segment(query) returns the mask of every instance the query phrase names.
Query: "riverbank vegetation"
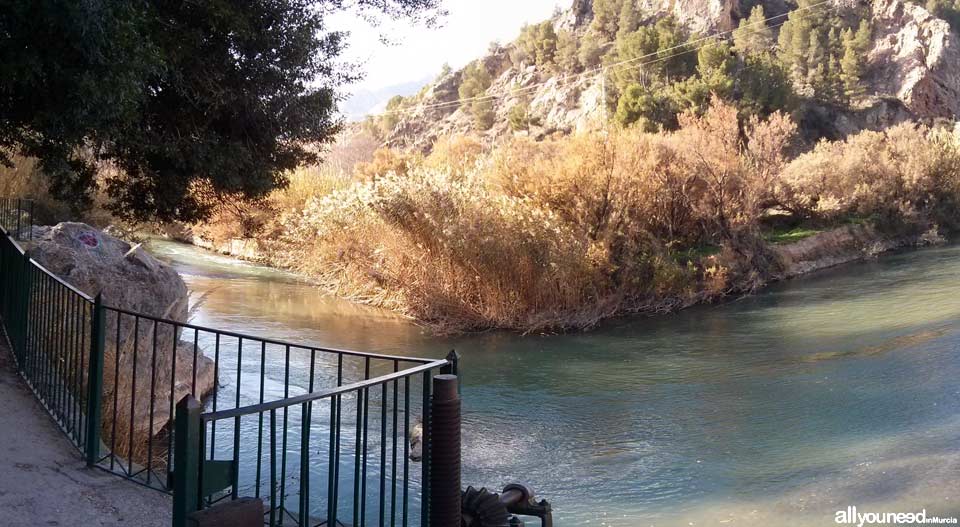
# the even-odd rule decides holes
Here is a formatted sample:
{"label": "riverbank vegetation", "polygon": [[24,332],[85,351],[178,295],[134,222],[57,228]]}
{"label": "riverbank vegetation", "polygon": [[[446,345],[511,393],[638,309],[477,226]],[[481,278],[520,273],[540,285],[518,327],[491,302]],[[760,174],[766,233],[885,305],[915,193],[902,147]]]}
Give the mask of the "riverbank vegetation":
{"label": "riverbank vegetation", "polygon": [[[538,140],[520,136],[491,148],[467,136],[440,140],[429,155],[382,148],[362,132],[344,137],[327,154],[327,164],[288,172],[289,185],[257,201],[194,188],[214,213],[209,220],[189,226],[190,235],[217,244],[237,239],[257,240],[259,254],[267,263],[306,273],[335,295],[402,312],[441,331],[507,328],[526,332],[586,328],[617,314],[668,311],[754,289],[782,275],[778,248],[844,224],[866,223],[893,236],[933,239],[960,226],[960,147],[951,132],[905,122],[881,132],[870,131],[804,148],[792,118],[778,111],[763,119],[716,98],[701,115],[691,110],[679,115],[677,131],[648,132],[637,126]],[[43,195],[44,178],[24,158],[15,169],[4,169],[0,182],[15,193]],[[56,214],[65,205],[47,197],[42,208]],[[116,221],[93,207],[94,222],[103,225]]]}
{"label": "riverbank vegetation", "polygon": [[797,127],[788,115],[776,112],[765,118],[739,112],[734,106],[716,98],[704,113],[680,113],[677,131],[652,133],[636,128],[618,128],[539,141],[518,137],[492,149],[468,138],[441,141],[429,156],[382,149],[349,170],[294,175],[295,184],[255,207],[264,220],[256,229],[263,255],[271,263],[307,273],[337,295],[403,312],[434,327],[446,330],[471,330],[495,327],[527,331],[585,328],[615,314],[671,310],[755,288],[778,276],[777,244],[789,243],[843,223],[866,222],[897,236],[960,227],[960,151],[953,134],[907,123],[879,132],[863,132],[840,141],[825,141],[798,156]]}

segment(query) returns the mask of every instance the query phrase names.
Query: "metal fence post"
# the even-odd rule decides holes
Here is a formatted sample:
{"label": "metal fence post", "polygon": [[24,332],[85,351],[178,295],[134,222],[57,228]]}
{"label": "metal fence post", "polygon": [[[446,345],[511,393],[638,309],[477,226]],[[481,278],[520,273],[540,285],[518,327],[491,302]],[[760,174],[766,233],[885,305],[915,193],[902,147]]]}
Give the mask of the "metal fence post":
{"label": "metal fence post", "polygon": [[98,462],[100,453],[101,413],[101,401],[102,395],[105,334],[105,314],[101,293],[98,293],[94,301],[91,324],[91,342],[88,373],[87,412],[86,449],[86,462],[88,466],[93,466]]}
{"label": "metal fence post", "polygon": [[13,354],[17,357],[17,362],[18,370],[22,372],[24,360],[26,356],[30,322],[29,311],[30,313],[31,283],[30,260],[29,253],[25,251],[23,255],[22,261],[18,263],[19,269],[20,283],[22,291],[22,296],[18,299],[19,303],[21,323],[19,329],[20,333],[20,337]]}
{"label": "metal fence post", "polygon": [[[460,354],[455,350],[451,350],[445,358],[448,362],[448,364],[440,368],[440,374],[449,374],[457,376],[459,380],[460,374],[459,368]],[[458,393],[460,393],[461,385],[458,381]]]}
{"label": "metal fence post", "polygon": [[203,426],[201,418],[203,407],[192,395],[187,395],[177,403],[175,418],[174,442],[173,503],[173,527],[187,527],[187,517],[200,509],[200,472],[203,453],[200,446],[203,433]]}
{"label": "metal fence post", "polygon": [[22,203],[22,199],[17,197],[16,214],[17,215],[16,222],[16,230],[15,239],[22,239],[21,226],[21,221],[22,209],[21,211]]}
{"label": "metal fence post", "polygon": [[430,439],[430,498],[429,513],[431,526],[442,527],[460,525],[461,521],[461,402],[459,394],[457,375],[441,374],[433,378],[433,395],[431,400]]}

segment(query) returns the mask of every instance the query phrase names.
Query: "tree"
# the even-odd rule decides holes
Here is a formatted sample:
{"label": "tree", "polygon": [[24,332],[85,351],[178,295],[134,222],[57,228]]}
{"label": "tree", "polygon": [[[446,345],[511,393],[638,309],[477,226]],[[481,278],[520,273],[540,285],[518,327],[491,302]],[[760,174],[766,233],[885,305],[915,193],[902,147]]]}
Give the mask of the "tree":
{"label": "tree", "polygon": [[[620,67],[613,70],[613,74],[617,87],[622,90],[628,85],[636,83],[643,84],[648,83],[648,79],[663,82],[671,78],[685,78],[694,72],[695,59],[689,54],[678,54],[675,49],[686,40],[685,30],[671,17],[665,17],[652,26],[643,26],[631,33],[622,36],[617,40],[615,60],[637,62],[629,67]],[[648,62],[640,68],[639,63]]]}
{"label": "tree", "polygon": [[579,54],[579,61],[583,68],[593,68],[599,65],[602,61],[604,53],[604,49],[600,42],[597,34],[591,31],[586,34],[582,39],[580,43]]}
{"label": "tree", "polygon": [[566,74],[571,74],[580,71],[581,67],[578,44],[576,35],[569,31],[561,31],[557,36],[557,40],[556,61],[559,71]]}
{"label": "tree", "polygon": [[632,3],[633,0],[594,0],[593,5],[593,12],[594,16],[592,26],[595,31],[609,39],[616,37],[619,29],[619,21],[624,3]]}
{"label": "tree", "polygon": [[399,94],[389,99],[386,106],[386,110],[379,120],[379,129],[376,136],[386,138],[391,134],[399,121],[399,110],[401,110],[405,102],[405,98]]}
{"label": "tree", "polygon": [[733,33],[734,48],[738,53],[743,54],[769,52],[775,43],[772,29],[766,25],[766,17],[762,5],[756,5],[752,9],[748,18],[741,20],[737,28]]}
{"label": "tree", "polygon": [[554,63],[557,46],[558,37],[554,29],[552,21],[548,20],[536,25],[536,39],[534,43],[535,58],[538,66],[546,66]]}
{"label": "tree", "polygon": [[863,88],[861,83],[861,79],[865,68],[865,50],[862,46],[862,42],[854,33],[851,29],[847,29],[842,36],[844,52],[840,64],[840,76],[842,83],[845,96],[851,99],[857,98],[863,94]]}
{"label": "tree", "polygon": [[738,85],[740,93],[738,106],[747,114],[766,116],[777,110],[787,110],[792,106],[794,97],[789,73],[784,65],[770,52],[749,55],[743,59]]}
{"label": "tree", "polygon": [[624,126],[635,125],[645,132],[654,132],[662,128],[676,128],[677,110],[672,99],[665,93],[661,91],[648,89],[638,84],[632,84],[625,89],[618,101],[617,109],[614,118],[617,123]]}
{"label": "tree", "polygon": [[[211,207],[190,190],[200,183],[208,184],[215,193],[256,198],[285,183],[284,172],[299,165],[320,161],[313,144],[330,142],[338,128],[336,88],[357,75],[336,65],[344,46],[345,34],[330,30],[326,14],[343,6],[339,0],[309,0],[169,2],[157,0],[133,0],[122,2],[78,2],[62,0],[3,0],[0,4],[0,62],[5,66],[0,81],[0,160],[18,154],[36,157],[50,180],[54,194],[81,205],[89,202],[99,163],[109,163],[119,169],[99,182],[107,190],[112,211],[129,219],[196,220],[210,213]],[[356,4],[398,18],[438,15],[438,0],[360,0]]]}
{"label": "tree", "polygon": [[517,39],[516,46],[518,52],[516,58],[512,58],[512,62],[518,64],[527,60],[532,59],[534,63],[541,67],[553,65],[557,50],[558,38],[551,21],[547,20],[539,24],[523,26],[520,37]]}
{"label": "tree", "polygon": [[466,99],[465,104],[469,112],[473,116],[475,127],[480,130],[485,130],[492,126],[495,117],[492,100],[484,97],[486,91],[492,83],[492,78],[482,61],[474,61],[464,69],[462,82],[458,90],[459,98]]}
{"label": "tree", "polygon": [[[800,0],[798,6],[803,12],[794,11],[790,13],[780,32],[779,41],[779,57],[789,69],[795,85],[804,90],[807,94],[824,101],[841,102],[845,101],[842,58],[846,53],[842,36],[845,25],[844,18],[835,12],[820,9],[810,0]],[[870,40],[869,25],[865,24],[865,33],[858,32],[858,41],[864,41],[864,48],[868,47]]]}
{"label": "tree", "polygon": [[539,120],[530,114],[529,102],[526,100],[521,100],[509,109],[508,116],[508,121],[512,131],[523,131],[528,130],[531,126],[535,126],[539,124]]}
{"label": "tree", "polygon": [[633,0],[625,0],[622,4],[618,21],[616,37],[618,38],[637,30],[640,24],[640,13]]}
{"label": "tree", "polygon": [[703,114],[709,106],[712,97],[728,100],[732,97],[735,80],[733,76],[736,61],[729,43],[716,41],[705,45],[698,52],[697,75],[673,85],[674,98],[679,109],[683,111],[690,110],[697,114]]}

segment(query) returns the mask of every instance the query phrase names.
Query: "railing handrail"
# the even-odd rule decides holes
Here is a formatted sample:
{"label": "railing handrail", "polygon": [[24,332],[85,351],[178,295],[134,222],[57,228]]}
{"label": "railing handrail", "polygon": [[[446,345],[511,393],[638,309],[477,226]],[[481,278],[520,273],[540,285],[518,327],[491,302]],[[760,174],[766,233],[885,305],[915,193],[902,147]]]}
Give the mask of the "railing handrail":
{"label": "railing handrail", "polygon": [[[414,357],[366,352],[354,350],[317,346],[305,343],[297,343],[226,330],[218,329],[151,315],[113,306],[107,304],[103,307],[108,310],[182,328],[213,333],[235,338],[261,342],[268,344],[333,354],[339,354],[357,357],[368,357],[372,359],[388,360],[421,364],[429,364],[434,360]],[[30,262],[47,275],[58,283],[87,301],[93,304],[94,298],[69,283],[34,259],[30,258]],[[21,255],[27,255],[25,251],[1,224],[0,231],[10,240]]]}
{"label": "railing handrail", "polygon": [[205,423],[218,421],[226,419],[258,414],[298,405],[376,386],[448,365],[451,362],[443,358],[429,363],[350,384],[341,386],[321,392],[313,392],[248,406],[204,413],[201,417]]}
{"label": "railing handrail", "polygon": [[123,314],[157,322],[199,331],[219,334],[225,336],[260,342],[271,345],[286,346],[293,348],[335,354],[340,354],[357,357],[423,364],[431,363],[434,359],[429,359],[365,352],[353,350],[323,347],[285,341],[225,330],[202,326],[149,315],[107,305],[105,310],[118,312]]}
{"label": "railing handrail", "polygon": [[12,243],[14,247],[20,254],[22,257],[26,252],[19,244],[14,236],[11,236],[9,230],[5,229],[7,228],[0,223],[0,231],[2,231],[3,236],[7,237]]}
{"label": "railing handrail", "polygon": [[[47,275],[69,290],[80,296],[85,300],[92,303],[93,298],[67,282],[57,275],[35,260],[30,257],[29,261]],[[14,247],[21,256],[27,256],[27,252],[17,241],[3,225],[0,225],[0,231],[2,235],[8,238]]]}
{"label": "railing handrail", "polygon": [[35,260],[30,257],[30,262],[47,275],[66,288],[88,302],[92,303],[94,302],[94,298],[70,284]]}
{"label": "railing handrail", "polygon": [[[174,525],[185,525],[187,514],[244,492],[239,480],[252,482],[258,499],[266,481],[262,479],[265,440],[270,464],[269,488],[271,525],[275,514],[290,516],[292,498],[299,496],[299,524],[304,526],[310,518],[311,447],[316,401],[330,401],[327,471],[327,521],[332,525],[343,524],[337,520],[340,487],[340,470],[353,471],[352,507],[354,524],[366,524],[368,489],[377,495],[375,479],[379,478],[379,517],[384,524],[389,494],[389,519],[393,525],[399,516],[406,527],[410,502],[409,457],[412,409],[422,411],[422,423],[432,423],[431,377],[436,373],[456,373],[458,360],[454,351],[444,359],[411,357],[316,346],[208,327],[105,305],[100,294],[93,298],[37,262],[18,241],[24,231],[0,224],[0,314],[19,372],[90,466],[96,466],[148,487],[174,493]],[[101,383],[106,343],[115,334],[116,351],[132,337],[133,362],[124,366],[124,394],[120,400],[120,352],[114,353],[112,419],[102,414],[111,408]],[[420,525],[430,525],[431,491],[431,430],[423,426],[421,433]],[[217,387],[221,384],[221,345],[235,350],[228,365],[236,371],[232,408],[217,409]],[[261,348],[247,362],[259,367],[259,404],[241,405],[241,373],[254,372],[243,364],[244,348]],[[267,344],[271,361],[279,357],[275,350],[284,347],[282,396],[272,388],[266,402],[266,383],[279,381],[277,368],[267,377]],[[157,363],[159,325],[173,329],[173,350],[169,360]],[[190,363],[177,362],[181,343],[190,340],[192,330],[192,384],[178,383],[182,368],[191,369]],[[296,352],[298,380],[308,373],[300,355],[309,351],[309,389],[291,379],[291,350]],[[256,458],[240,446],[249,443],[241,434],[242,416],[260,416],[244,421],[244,430],[257,430]],[[232,424],[233,444],[214,448],[217,427]],[[315,385],[316,373],[332,375],[323,356],[336,355],[336,377]],[[212,411],[204,413],[195,399],[213,389]],[[188,427],[181,424],[180,403],[194,401]],[[299,469],[286,459],[294,443],[300,446]],[[288,409],[303,408],[298,425],[288,425]],[[355,434],[341,418],[345,409],[348,416],[356,412]],[[368,449],[368,440],[380,445],[379,465]],[[162,439],[155,433],[168,421],[175,424]],[[177,464],[192,459],[194,464],[169,471],[170,458]],[[203,373],[198,370],[198,356],[208,357]],[[269,437],[264,438],[264,414],[269,414]],[[195,492],[185,492],[184,483],[193,481]],[[214,350],[205,347],[212,335],[216,337]],[[106,334],[108,316],[117,326]],[[409,381],[419,376],[424,379],[421,387]],[[278,430],[277,410],[284,410]],[[136,446],[146,446],[146,453],[137,453]],[[352,438],[341,444],[341,433]],[[181,360],[191,361],[189,349]],[[209,431],[209,460],[207,456],[207,427]],[[204,347],[197,346],[202,332]],[[284,493],[290,480],[291,494]]]}

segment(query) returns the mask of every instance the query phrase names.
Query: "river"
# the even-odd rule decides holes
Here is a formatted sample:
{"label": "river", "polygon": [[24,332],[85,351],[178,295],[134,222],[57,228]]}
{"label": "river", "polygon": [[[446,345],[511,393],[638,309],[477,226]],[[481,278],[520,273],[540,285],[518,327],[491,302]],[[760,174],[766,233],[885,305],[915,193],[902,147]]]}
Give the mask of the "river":
{"label": "river", "polygon": [[464,406],[464,484],[497,488],[514,481],[528,484],[553,504],[555,525],[654,526],[693,525],[833,525],[836,511],[855,505],[860,511],[926,512],[930,515],[960,516],[960,245],[893,254],[776,285],[757,295],[662,317],[617,319],[594,331],[572,335],[526,336],[497,332],[438,338],[399,316],[329,297],[293,275],[226,258],[186,245],[154,239],[148,249],[175,266],[195,294],[207,296],[192,317],[196,324],[333,347],[438,358],[454,348],[461,353]]}

